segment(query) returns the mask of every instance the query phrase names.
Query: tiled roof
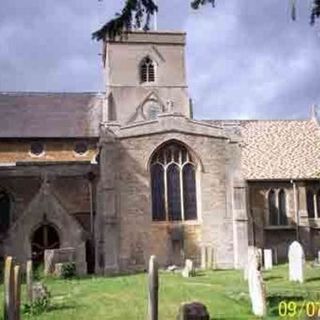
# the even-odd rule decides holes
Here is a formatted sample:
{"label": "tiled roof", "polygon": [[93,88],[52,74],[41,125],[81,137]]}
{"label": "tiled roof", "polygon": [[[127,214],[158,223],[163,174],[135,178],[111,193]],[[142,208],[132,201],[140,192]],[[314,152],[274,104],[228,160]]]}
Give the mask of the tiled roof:
{"label": "tiled roof", "polygon": [[99,124],[102,119],[102,110],[103,98],[100,94],[94,93],[25,93],[16,92],[12,93],[0,93],[0,138],[47,138],[52,137],[56,138],[89,137],[99,137]]}
{"label": "tiled roof", "polygon": [[242,168],[245,179],[297,179],[320,178],[320,128],[318,122],[314,119],[309,120],[261,120],[233,121],[233,125],[231,121],[210,121],[211,123],[223,125],[227,128],[233,128],[240,133],[243,139],[242,160]]}

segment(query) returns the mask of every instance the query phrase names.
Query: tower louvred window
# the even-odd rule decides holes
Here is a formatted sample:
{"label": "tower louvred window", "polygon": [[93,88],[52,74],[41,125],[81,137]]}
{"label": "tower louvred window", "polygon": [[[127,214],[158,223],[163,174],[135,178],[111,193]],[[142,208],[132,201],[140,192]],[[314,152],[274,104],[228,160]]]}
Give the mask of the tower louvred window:
{"label": "tower louvred window", "polygon": [[147,57],[145,58],[144,58],[140,66],[140,79],[142,83],[147,82],[154,82],[155,80],[155,69],[153,61],[148,57]]}

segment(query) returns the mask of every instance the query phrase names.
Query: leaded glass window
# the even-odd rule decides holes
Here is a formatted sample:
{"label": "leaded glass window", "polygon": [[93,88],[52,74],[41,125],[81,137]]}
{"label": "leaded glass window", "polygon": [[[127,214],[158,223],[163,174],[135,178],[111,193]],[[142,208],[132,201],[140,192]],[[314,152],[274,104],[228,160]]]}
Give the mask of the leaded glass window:
{"label": "leaded glass window", "polygon": [[196,178],[196,165],[191,155],[188,151],[186,147],[179,143],[171,142],[166,144],[155,153],[151,160],[151,178],[152,200],[152,216],[154,221],[166,221],[197,220]]}

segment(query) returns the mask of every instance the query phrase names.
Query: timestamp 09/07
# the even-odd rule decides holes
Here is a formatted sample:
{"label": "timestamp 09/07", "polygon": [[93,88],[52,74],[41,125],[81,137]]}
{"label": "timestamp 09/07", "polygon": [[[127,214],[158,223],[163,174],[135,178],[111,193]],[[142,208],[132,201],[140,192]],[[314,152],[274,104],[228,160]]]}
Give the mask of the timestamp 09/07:
{"label": "timestamp 09/07", "polygon": [[306,315],[306,316],[311,318],[314,317],[320,317],[320,301],[309,301],[305,300],[303,301],[298,303],[294,301],[281,301],[278,305],[278,315],[281,317],[291,318],[302,315]]}

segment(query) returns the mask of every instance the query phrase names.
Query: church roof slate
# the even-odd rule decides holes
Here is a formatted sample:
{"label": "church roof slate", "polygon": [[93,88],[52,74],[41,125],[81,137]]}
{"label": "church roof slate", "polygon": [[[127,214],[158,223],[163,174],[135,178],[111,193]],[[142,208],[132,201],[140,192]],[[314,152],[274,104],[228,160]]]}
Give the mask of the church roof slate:
{"label": "church roof slate", "polygon": [[241,135],[243,140],[242,159],[242,168],[244,176],[247,180],[289,179],[307,179],[320,178],[320,128],[317,119],[310,119],[308,120],[268,120],[208,121],[213,124],[221,125],[227,129],[236,131]]}
{"label": "church roof slate", "polygon": [[3,91],[0,95],[0,138],[63,138],[86,137],[99,137],[99,124],[102,119],[102,115],[103,95],[96,93],[31,93],[21,92],[5,93]]}

